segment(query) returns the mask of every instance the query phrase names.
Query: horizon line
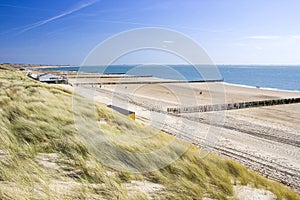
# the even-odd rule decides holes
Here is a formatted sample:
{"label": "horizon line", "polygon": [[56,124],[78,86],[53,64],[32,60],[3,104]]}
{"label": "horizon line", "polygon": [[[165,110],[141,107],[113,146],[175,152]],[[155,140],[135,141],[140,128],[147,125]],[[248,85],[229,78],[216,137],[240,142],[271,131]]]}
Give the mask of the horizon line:
{"label": "horizon line", "polygon": [[[115,63],[117,64],[112,64],[109,66],[122,65],[218,65],[216,66],[220,65],[229,66],[227,65],[237,66],[300,66],[300,63],[296,64],[280,63],[277,64],[273,63],[268,64],[262,63],[251,64],[245,63],[232,64],[228,63],[202,63],[196,64],[178,63],[148,63],[144,64],[140,63]],[[28,65],[47,66],[83,66],[80,64],[55,64],[37,63],[18,63],[2,62],[4,63],[0,63],[1,64],[21,65]],[[92,67],[95,66],[102,66],[105,64],[98,64],[96,65],[85,65],[88,66]]]}

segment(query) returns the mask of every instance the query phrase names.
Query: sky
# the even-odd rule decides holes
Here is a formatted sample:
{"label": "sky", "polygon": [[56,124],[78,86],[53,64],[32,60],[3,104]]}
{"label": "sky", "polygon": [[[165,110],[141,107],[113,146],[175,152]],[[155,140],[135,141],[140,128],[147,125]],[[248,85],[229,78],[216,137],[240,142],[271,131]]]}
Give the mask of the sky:
{"label": "sky", "polygon": [[[76,65],[81,64],[89,53],[100,43],[116,34],[138,28],[154,27],[165,28],[177,31],[191,38],[201,46],[216,64],[252,64],[295,65],[300,64],[300,11],[300,0],[163,0],[80,0],[0,0],[0,63],[18,63]],[[129,55],[119,61],[125,63],[159,62],[179,64],[181,60],[162,53],[146,51]]]}

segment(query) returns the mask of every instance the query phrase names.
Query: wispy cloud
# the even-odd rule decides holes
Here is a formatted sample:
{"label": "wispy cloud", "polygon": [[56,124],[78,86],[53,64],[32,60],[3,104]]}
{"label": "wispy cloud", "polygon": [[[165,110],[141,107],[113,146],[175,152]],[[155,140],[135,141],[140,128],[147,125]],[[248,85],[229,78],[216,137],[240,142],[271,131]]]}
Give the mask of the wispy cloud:
{"label": "wispy cloud", "polygon": [[47,11],[54,11],[56,10],[46,9],[41,8],[29,7],[16,5],[10,4],[0,4],[0,7],[8,7],[12,8],[25,9],[32,10]]}
{"label": "wispy cloud", "polygon": [[176,29],[181,29],[198,31],[203,32],[222,33],[231,31],[231,29],[216,29],[204,28],[192,27],[177,25],[164,24],[148,23],[144,23],[131,21],[123,20],[114,20],[96,19],[85,19],[86,22],[95,22],[112,23],[130,25],[134,25],[146,27],[158,27]]}
{"label": "wispy cloud", "polygon": [[260,45],[250,43],[246,43],[236,42],[238,43],[233,43],[234,46],[242,47],[246,47],[253,48],[259,50],[263,50],[264,48]]}
{"label": "wispy cloud", "polygon": [[247,39],[262,40],[276,40],[281,38],[281,36],[273,35],[255,35],[251,36],[246,36],[241,39]]}
{"label": "wispy cloud", "polygon": [[252,41],[250,40],[263,41],[281,41],[279,40],[286,41],[291,39],[296,40],[294,39],[298,40],[300,39],[300,35],[254,35],[252,36],[245,36],[238,39],[236,40],[248,40]]}
{"label": "wispy cloud", "polygon": [[23,33],[38,27],[46,24],[55,20],[57,20],[67,15],[69,15],[80,10],[84,8],[92,5],[100,1],[101,0],[90,0],[86,1],[82,1],[78,4],[72,8],[60,14],[53,17],[49,18],[48,19],[37,22],[28,26],[19,32],[19,34]]}
{"label": "wispy cloud", "polygon": [[[86,12],[76,13],[76,16],[90,17],[94,18],[95,17],[100,16],[104,13],[111,13],[109,14],[115,13],[120,14],[122,12],[130,11],[130,8],[109,8],[111,9],[106,9],[98,10],[91,12],[92,11]],[[138,18],[137,16],[136,18]]]}
{"label": "wispy cloud", "polygon": [[271,49],[287,46],[291,48],[294,46],[299,46],[300,39],[300,35],[255,35],[251,36],[247,36],[241,37],[235,40],[232,44],[235,46],[251,48],[254,48],[258,50]]}
{"label": "wispy cloud", "polygon": [[300,39],[300,35],[292,35],[291,38],[296,39]]}
{"label": "wispy cloud", "polygon": [[173,7],[174,7],[174,2],[170,2],[166,1],[164,2],[160,2],[156,4],[154,4],[152,3],[151,5],[143,7],[141,10],[142,11],[146,11],[161,10],[167,10]]}
{"label": "wispy cloud", "polygon": [[171,44],[175,42],[174,41],[168,40],[164,40],[163,43]]}

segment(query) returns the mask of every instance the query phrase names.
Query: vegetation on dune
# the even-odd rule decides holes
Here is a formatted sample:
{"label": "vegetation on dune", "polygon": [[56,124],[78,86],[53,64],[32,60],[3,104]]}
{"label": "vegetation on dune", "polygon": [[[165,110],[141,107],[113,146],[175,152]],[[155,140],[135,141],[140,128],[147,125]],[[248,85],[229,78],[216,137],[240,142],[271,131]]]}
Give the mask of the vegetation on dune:
{"label": "vegetation on dune", "polygon": [[[166,145],[175,140],[173,137],[138,124],[126,117],[112,111],[104,106],[89,102],[95,106],[95,111],[91,111],[84,107],[74,111],[72,107],[73,92],[58,86],[43,84],[27,78],[24,73],[13,69],[6,65],[0,65],[0,72],[0,199],[116,199],[147,199],[146,193],[138,192],[132,192],[125,184],[135,180],[147,181],[163,185],[163,189],[151,194],[153,199],[200,199],[205,196],[216,199],[235,199],[233,185],[248,185],[269,190],[275,194],[278,199],[299,199],[298,195],[278,183],[265,179],[254,172],[231,160],[209,155],[202,160],[199,155],[201,150],[191,145],[176,140],[177,146]],[[74,117],[76,115],[83,115],[87,121],[96,116],[97,121],[102,118],[107,119],[107,124],[101,125],[101,134],[93,126],[88,132],[106,135],[120,149],[130,152],[148,152],[165,146],[167,153],[161,158],[155,157],[151,159],[167,159],[166,156],[174,156],[184,148],[188,149],[181,157],[171,164],[159,170],[142,173],[121,172],[105,166],[100,158],[111,155],[99,155],[84,143],[84,133],[79,134],[74,124]],[[125,157],[133,162],[137,162],[141,166],[146,166],[149,160],[133,157]],[[132,136],[142,136],[148,139],[140,140],[125,140]],[[84,98],[76,96],[81,102],[88,102]],[[118,159],[125,155],[115,155]]]}

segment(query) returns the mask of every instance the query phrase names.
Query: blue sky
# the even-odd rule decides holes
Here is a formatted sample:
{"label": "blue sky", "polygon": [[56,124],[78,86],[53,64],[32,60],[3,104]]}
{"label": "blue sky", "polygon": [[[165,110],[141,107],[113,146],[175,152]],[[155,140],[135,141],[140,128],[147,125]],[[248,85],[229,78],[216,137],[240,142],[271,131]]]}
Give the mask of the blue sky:
{"label": "blue sky", "polygon": [[[158,27],[176,30],[192,38],[202,46],[215,63],[222,64],[300,64],[300,13],[300,0],[184,0],[145,0],[141,1],[133,0],[43,0],[28,0],[24,1],[18,0],[0,0],[0,62],[58,64],[80,64],[94,47],[112,35],[135,28],[152,27]],[[148,58],[147,53],[129,56],[124,62],[134,63],[147,62]],[[177,63],[176,59],[166,56],[157,54],[156,60],[160,59],[164,62]]]}

